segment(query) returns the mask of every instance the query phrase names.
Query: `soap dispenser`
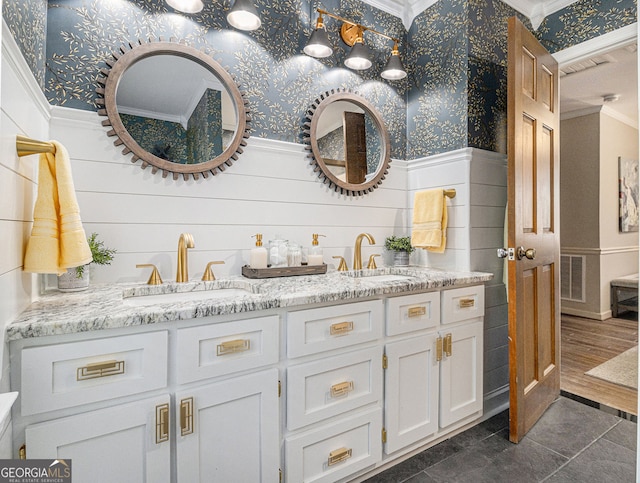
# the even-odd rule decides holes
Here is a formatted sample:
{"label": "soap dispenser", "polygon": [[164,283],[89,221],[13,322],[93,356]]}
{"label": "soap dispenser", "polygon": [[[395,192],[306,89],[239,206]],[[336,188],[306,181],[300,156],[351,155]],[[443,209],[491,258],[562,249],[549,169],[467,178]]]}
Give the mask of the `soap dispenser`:
{"label": "soap dispenser", "polygon": [[315,266],[323,264],[323,250],[319,245],[318,236],[326,236],[319,234],[312,234],[312,245],[308,252],[307,262],[309,266]]}
{"label": "soap dispenser", "polygon": [[255,269],[262,269],[267,268],[267,251],[262,242],[262,234],[257,234],[252,237],[256,237],[255,247],[251,249],[250,256],[250,260],[249,267]]}

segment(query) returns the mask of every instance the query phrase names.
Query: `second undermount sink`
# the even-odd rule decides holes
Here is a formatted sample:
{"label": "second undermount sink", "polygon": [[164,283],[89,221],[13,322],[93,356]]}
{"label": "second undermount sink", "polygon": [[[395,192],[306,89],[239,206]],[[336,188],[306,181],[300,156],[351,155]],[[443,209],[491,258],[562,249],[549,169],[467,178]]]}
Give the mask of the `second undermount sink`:
{"label": "second undermount sink", "polygon": [[414,278],[408,275],[394,273],[390,273],[390,269],[383,269],[370,269],[342,272],[344,276],[360,279],[364,281],[379,282],[383,282],[406,281]]}
{"label": "second undermount sink", "polygon": [[180,303],[190,301],[206,301],[227,299],[240,297],[249,295],[253,292],[240,288],[216,288],[210,289],[181,292],[159,293],[154,294],[130,296],[123,299],[124,305],[135,306],[147,306],[172,303]]}

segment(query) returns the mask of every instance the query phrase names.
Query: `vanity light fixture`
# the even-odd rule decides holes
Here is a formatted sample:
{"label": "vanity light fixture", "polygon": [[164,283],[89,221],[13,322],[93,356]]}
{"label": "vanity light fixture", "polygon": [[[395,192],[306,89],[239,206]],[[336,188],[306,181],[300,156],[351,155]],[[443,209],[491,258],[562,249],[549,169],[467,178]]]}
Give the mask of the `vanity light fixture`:
{"label": "vanity light fixture", "polygon": [[176,10],[185,13],[192,14],[200,12],[203,8],[203,2],[200,0],[166,0],[167,4]]}
{"label": "vanity light fixture", "polygon": [[388,80],[398,80],[404,78],[407,74],[400,59],[398,45],[400,40],[368,27],[336,15],[322,9],[318,8],[319,17],[314,30],[304,50],[307,55],[318,58],[328,57],[333,51],[327,35],[322,15],[330,17],[343,22],[340,31],[341,38],[348,46],[353,47],[343,62],[348,67],[355,70],[364,70],[370,68],[372,64],[369,48],[365,45],[363,35],[366,30],[395,42],[386,66],[381,73],[382,77]]}
{"label": "vanity light fixture", "polygon": [[402,65],[401,61],[399,57],[399,52],[397,42],[393,44],[394,46],[388,61],[384,69],[380,75],[384,78],[388,80],[399,80],[407,76],[407,74]]}
{"label": "vanity light fixture", "polygon": [[227,20],[229,24],[238,29],[241,30],[249,31],[258,29],[261,25],[261,20],[255,7],[253,4],[252,0],[235,0],[234,4],[227,15]]}
{"label": "vanity light fixture", "polygon": [[329,41],[322,15],[321,13],[317,20],[315,29],[312,34],[307,44],[303,49],[306,54],[312,57],[319,58],[329,57],[334,52]]}

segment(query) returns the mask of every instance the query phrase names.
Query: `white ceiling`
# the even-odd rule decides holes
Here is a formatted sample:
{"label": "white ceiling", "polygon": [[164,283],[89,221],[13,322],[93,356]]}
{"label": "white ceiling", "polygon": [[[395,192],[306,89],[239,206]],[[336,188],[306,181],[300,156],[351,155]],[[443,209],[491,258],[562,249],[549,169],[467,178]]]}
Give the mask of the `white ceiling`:
{"label": "white ceiling", "polygon": [[[545,17],[570,5],[578,0],[502,0],[507,4],[529,18],[534,28],[537,28]],[[401,18],[406,28],[409,29],[414,18],[439,0],[362,0],[366,3]]]}

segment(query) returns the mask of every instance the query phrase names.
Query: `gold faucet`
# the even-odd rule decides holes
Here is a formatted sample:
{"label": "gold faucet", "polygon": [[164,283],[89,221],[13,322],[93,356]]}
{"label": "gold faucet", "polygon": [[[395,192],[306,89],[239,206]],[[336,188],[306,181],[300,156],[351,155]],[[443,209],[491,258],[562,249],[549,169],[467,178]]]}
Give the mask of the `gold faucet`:
{"label": "gold faucet", "polygon": [[361,247],[363,238],[366,237],[371,245],[376,243],[374,239],[370,234],[366,233],[360,233],[356,239],[354,252],[354,256],[353,269],[358,270],[362,269],[362,264]]}
{"label": "gold faucet", "polygon": [[178,244],[177,263],[177,269],[176,282],[180,283],[183,282],[188,282],[189,278],[188,273],[188,267],[187,248],[195,248],[193,237],[190,233],[181,233]]}

